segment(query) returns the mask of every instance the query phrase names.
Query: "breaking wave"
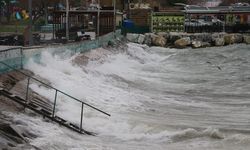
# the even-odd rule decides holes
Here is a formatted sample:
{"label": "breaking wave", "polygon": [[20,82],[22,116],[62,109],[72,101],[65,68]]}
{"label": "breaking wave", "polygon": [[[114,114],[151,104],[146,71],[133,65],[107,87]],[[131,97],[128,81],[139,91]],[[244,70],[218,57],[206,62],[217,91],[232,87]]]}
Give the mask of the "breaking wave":
{"label": "breaking wave", "polygon": [[[248,129],[249,125],[247,121],[250,113],[248,98],[249,98],[250,82],[249,62],[250,56],[249,46],[245,45],[241,45],[219,48],[187,49],[180,50],[167,48],[151,47],[129,43],[126,51],[115,52],[104,49],[98,49],[98,53],[101,52],[103,56],[95,57],[97,52],[93,51],[93,54],[77,54],[72,56],[70,52],[66,52],[62,54],[52,54],[48,51],[43,52],[39,63],[33,60],[29,61],[25,68],[31,70],[38,76],[47,80],[55,87],[81,100],[91,104],[112,114],[110,118],[100,114],[88,108],[84,108],[84,129],[98,133],[98,137],[110,144],[113,140],[119,145],[128,142],[136,141],[143,145],[149,142],[156,143],[160,143],[166,148],[169,143],[181,143],[183,142],[205,140],[209,143],[210,139],[227,143],[231,140],[235,141],[249,138],[249,134],[244,137],[238,137],[233,133],[224,132],[224,130],[231,129],[240,129],[244,130]],[[58,95],[57,114],[79,125],[80,108],[78,103],[75,103],[62,95]],[[33,82],[31,88],[41,95],[53,100],[54,96],[54,92]],[[78,60],[89,60],[83,63]],[[143,148],[152,149],[152,147],[145,147]],[[109,137],[111,141],[105,139]]]}

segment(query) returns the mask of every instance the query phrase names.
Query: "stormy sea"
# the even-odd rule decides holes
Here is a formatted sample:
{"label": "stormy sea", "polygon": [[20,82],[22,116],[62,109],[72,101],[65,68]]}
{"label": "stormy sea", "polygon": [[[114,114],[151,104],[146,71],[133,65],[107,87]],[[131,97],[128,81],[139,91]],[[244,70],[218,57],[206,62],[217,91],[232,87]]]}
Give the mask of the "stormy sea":
{"label": "stormy sea", "polygon": [[[50,52],[50,50],[42,52],[40,62],[31,59],[25,67],[36,75],[47,80],[53,86],[81,100],[99,108],[111,114],[111,118],[84,106],[83,128],[96,134],[95,136],[82,135],[74,132],[57,124],[45,121],[41,116],[34,117],[21,114],[15,114],[13,119],[25,122],[31,133],[38,136],[29,142],[40,149],[55,150],[168,150],[246,150],[250,148],[250,45],[233,45],[222,47],[215,47],[195,49],[181,49],[150,47],[131,43],[127,43],[123,47],[110,50],[103,48],[89,53],[91,59],[86,60],[87,56],[82,54],[72,55],[69,51],[59,54]],[[61,116],[79,125],[81,107],[78,103],[66,98],[62,95],[58,95],[58,102],[56,106],[56,115]],[[36,83],[31,83],[31,89],[53,101],[54,91],[43,87]]]}

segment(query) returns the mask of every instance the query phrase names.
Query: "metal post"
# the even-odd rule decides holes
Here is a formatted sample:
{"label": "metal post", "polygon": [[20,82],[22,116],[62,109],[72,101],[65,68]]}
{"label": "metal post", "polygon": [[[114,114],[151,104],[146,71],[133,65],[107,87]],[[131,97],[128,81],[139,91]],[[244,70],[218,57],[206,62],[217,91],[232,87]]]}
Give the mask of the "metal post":
{"label": "metal post", "polygon": [[151,25],[150,23],[151,27],[150,27],[152,34],[153,32],[153,18],[154,14],[152,13],[154,13],[151,9]]}
{"label": "metal post", "polygon": [[128,9],[127,18],[131,19],[130,18],[130,12],[131,14],[130,5],[130,0],[128,0]]}
{"label": "metal post", "polygon": [[82,126],[83,114],[83,109],[84,103],[82,102],[81,110],[81,114],[80,127],[80,133],[82,130]]}
{"label": "metal post", "polygon": [[99,40],[100,30],[100,0],[98,0],[98,7],[97,20],[97,36]]}
{"label": "metal post", "polygon": [[224,14],[224,21],[222,22],[223,26],[223,32],[225,32],[226,19],[226,16]]}
{"label": "metal post", "polygon": [[52,17],[53,21],[52,24],[53,22],[52,28],[53,26],[53,34],[52,38],[54,41],[55,37],[55,14],[53,12],[53,19]]}
{"label": "metal post", "polygon": [[55,115],[55,110],[57,97],[58,90],[56,90],[55,95],[54,103],[52,117],[56,116]]}
{"label": "metal post", "polygon": [[113,0],[114,14],[114,26],[113,30],[114,34],[114,39],[116,37],[116,33],[115,35],[116,31],[116,0]]}
{"label": "metal post", "polygon": [[69,41],[69,0],[66,0],[66,40]]}
{"label": "metal post", "polygon": [[20,48],[21,61],[20,59],[21,63],[20,61],[21,65],[21,69],[23,69],[23,48]]}
{"label": "metal post", "polygon": [[29,46],[32,46],[33,45],[33,41],[32,28],[32,0],[29,0],[29,5],[28,3],[29,9]]}
{"label": "metal post", "polygon": [[27,85],[26,90],[26,103],[28,103],[28,99],[29,87],[30,82],[30,78],[29,76]]}

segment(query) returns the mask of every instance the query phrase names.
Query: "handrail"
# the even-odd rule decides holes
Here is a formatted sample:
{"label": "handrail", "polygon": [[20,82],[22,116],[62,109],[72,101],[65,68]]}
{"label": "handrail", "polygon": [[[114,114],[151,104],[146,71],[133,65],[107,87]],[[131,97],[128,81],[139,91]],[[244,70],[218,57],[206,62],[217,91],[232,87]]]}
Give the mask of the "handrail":
{"label": "handrail", "polygon": [[[112,116],[110,114],[99,109],[91,105],[76,98],[56,88],[41,81],[21,71],[16,69],[5,63],[1,61],[0,62],[0,63],[6,66],[11,69],[16,71],[34,80],[52,89],[56,90],[56,92],[59,92],[75,100],[76,101],[77,101],[83,104],[88,106],[93,109],[102,113],[108,116]],[[56,101],[56,96],[55,99]]]}
{"label": "handrail", "polygon": [[12,50],[21,49],[23,48],[20,46],[16,46],[18,47],[13,47],[6,49],[0,50],[0,52],[4,52]]}

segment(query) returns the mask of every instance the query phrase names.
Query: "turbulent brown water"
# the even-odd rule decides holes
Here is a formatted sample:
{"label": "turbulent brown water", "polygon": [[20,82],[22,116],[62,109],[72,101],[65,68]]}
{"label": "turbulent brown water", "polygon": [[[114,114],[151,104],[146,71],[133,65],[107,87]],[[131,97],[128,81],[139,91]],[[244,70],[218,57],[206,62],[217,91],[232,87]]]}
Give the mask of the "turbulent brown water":
{"label": "turbulent brown water", "polygon": [[[44,51],[40,64],[30,61],[26,67],[42,77],[48,79],[54,86],[90,103],[109,112],[113,116],[109,118],[90,110],[86,110],[84,120],[84,128],[97,133],[96,137],[79,135],[54,124],[45,122],[40,118],[33,118],[22,115],[16,115],[16,120],[21,119],[27,123],[31,131],[40,136],[35,139],[31,140],[31,144],[42,149],[100,150],[126,150],[151,149],[196,150],[204,149],[233,150],[237,149],[248,150],[250,145],[250,45],[232,45],[224,47],[216,47],[197,49],[174,49],[153,47],[149,48],[144,46],[129,43],[126,51],[111,52],[106,56],[97,60],[89,60],[88,65],[77,65],[72,62],[76,56],[71,56],[64,52],[64,56],[54,55]],[[60,95],[57,107],[57,114],[77,123],[79,122],[79,105],[74,103]],[[46,97],[54,97],[53,92],[34,83],[31,88]]]}

